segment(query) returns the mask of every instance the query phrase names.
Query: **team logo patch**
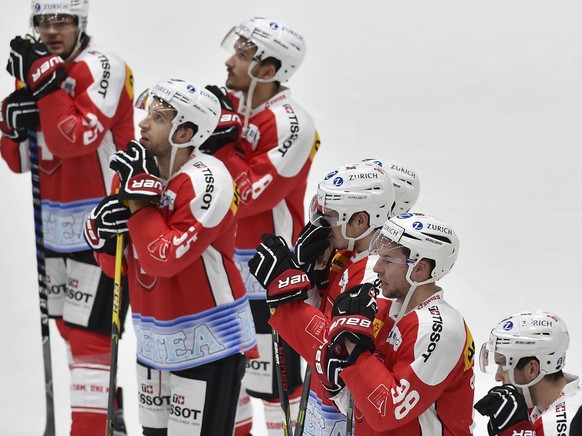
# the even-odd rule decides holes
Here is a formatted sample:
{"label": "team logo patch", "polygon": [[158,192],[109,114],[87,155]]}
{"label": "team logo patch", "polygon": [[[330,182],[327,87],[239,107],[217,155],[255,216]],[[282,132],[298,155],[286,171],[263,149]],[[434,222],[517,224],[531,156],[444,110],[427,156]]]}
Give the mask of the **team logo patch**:
{"label": "team logo patch", "polygon": [[368,400],[378,412],[382,416],[386,416],[387,401],[390,396],[390,391],[385,385],[381,384],[368,396]]}

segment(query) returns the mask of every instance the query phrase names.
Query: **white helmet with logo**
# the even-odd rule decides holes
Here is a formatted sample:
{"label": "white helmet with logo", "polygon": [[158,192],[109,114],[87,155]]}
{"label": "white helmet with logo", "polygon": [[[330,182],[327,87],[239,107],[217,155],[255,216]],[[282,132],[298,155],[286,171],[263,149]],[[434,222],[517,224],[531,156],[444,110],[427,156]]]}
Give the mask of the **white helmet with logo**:
{"label": "white helmet with logo", "polygon": [[501,321],[490,333],[489,341],[482,346],[480,357],[480,367],[483,372],[495,372],[499,366],[509,374],[510,379],[514,385],[513,371],[520,360],[525,357],[535,357],[539,360],[540,372],[537,378],[524,386],[530,386],[538,382],[543,376],[557,372],[565,367],[566,354],[569,344],[569,335],[565,322],[555,314],[545,311],[530,311],[515,314]]}
{"label": "white helmet with logo", "polygon": [[[323,213],[332,226],[342,226],[342,236],[349,241],[349,249],[353,249],[353,243],[369,234],[375,229],[379,228],[391,215],[391,207],[394,202],[394,192],[391,179],[387,172],[380,167],[360,162],[349,165],[345,165],[329,173],[318,186],[317,194],[312,201],[310,213],[310,219],[315,220],[317,216],[315,212]],[[356,213],[362,211],[366,212],[369,217],[369,229],[357,238],[351,238],[346,235],[346,226],[351,217]],[[339,216],[330,218],[329,211],[335,211]]]}
{"label": "white helmet with logo", "polygon": [[31,5],[31,27],[36,27],[37,25],[35,18],[42,15],[64,14],[73,16],[77,18],[78,26],[80,33],[86,32],[88,18],[89,2],[88,0],[32,0]]}
{"label": "white helmet with logo", "polygon": [[255,17],[236,26],[225,37],[221,46],[231,52],[239,39],[244,38],[250,47],[256,47],[256,51],[248,69],[249,75],[253,77],[251,73],[256,64],[270,57],[277,59],[282,64],[271,81],[286,82],[300,66],[304,58],[306,48],[303,36],[294,30],[281,23],[263,17]]}
{"label": "white helmet with logo", "polygon": [[420,181],[416,171],[394,162],[381,159],[369,158],[371,159],[364,159],[362,162],[373,164],[382,167],[390,176],[392,180],[394,189],[395,199],[394,205],[392,209],[393,215],[399,215],[407,213],[415,205],[419,195],[420,189]]}
{"label": "white helmet with logo", "polygon": [[457,259],[460,245],[457,235],[449,225],[434,217],[417,213],[409,213],[390,218],[386,222],[370,244],[370,253],[382,256],[387,250],[381,249],[390,243],[390,249],[400,246],[407,248],[410,252],[407,262],[410,271],[421,259],[432,259],[435,264],[430,279],[423,283],[433,282],[439,280],[449,272]]}
{"label": "white helmet with logo", "polygon": [[[172,121],[173,126],[169,136],[170,143],[174,146],[180,148],[191,146],[198,147],[212,134],[218,123],[221,111],[218,98],[203,87],[178,79],[171,79],[156,84],[154,88],[146,90],[136,101],[135,106],[140,109],[149,110],[153,109],[154,97],[164,102],[177,112]],[[186,122],[190,122],[196,125],[198,129],[190,141],[179,144],[174,143],[172,139],[177,128]]]}

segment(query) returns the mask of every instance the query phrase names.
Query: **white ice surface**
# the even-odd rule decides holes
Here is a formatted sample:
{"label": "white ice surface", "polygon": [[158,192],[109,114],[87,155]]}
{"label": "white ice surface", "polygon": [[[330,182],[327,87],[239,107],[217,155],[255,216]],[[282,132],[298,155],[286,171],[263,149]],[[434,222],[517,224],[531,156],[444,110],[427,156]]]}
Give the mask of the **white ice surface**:
{"label": "white ice surface", "polygon": [[[441,281],[449,301],[463,313],[479,347],[498,320],[511,313],[527,309],[552,309],[566,320],[571,334],[567,371],[582,374],[581,272],[582,214],[581,186],[582,90],[582,3],[576,1],[510,0],[471,1],[453,0],[426,2],[415,0],[326,1],[212,1],[92,0],[88,31],[97,43],[114,48],[134,68],[136,93],[167,77],[183,78],[202,83],[224,84],[226,52],[219,45],[228,28],[255,15],[271,16],[289,24],[304,33],[308,47],[305,63],[289,83],[295,97],[315,118],[323,144],[313,164],[308,193],[313,193],[316,182],[335,166],[375,155],[398,161],[416,169],[423,184],[416,210],[438,216],[456,228],[461,240],[460,257],[451,274]],[[0,218],[0,273],[1,281],[0,302],[0,435],[41,435],[44,415],[43,379],[30,184],[28,175],[13,175],[2,161],[0,165],[0,189],[3,206]],[[63,344],[55,331],[51,331],[58,435],[68,434],[68,377]],[[0,0],[0,38],[2,71],[11,38],[28,30],[29,1]],[[126,419],[131,435],[139,434],[136,398],[130,393],[135,384],[133,356],[135,342],[131,329],[121,344],[119,381],[126,389]],[[476,398],[480,398],[493,383],[493,379],[476,371]],[[12,81],[7,73],[1,73],[0,90],[2,97],[11,91]],[[478,415],[476,435],[486,435],[484,420]],[[267,434],[258,422],[255,435]]]}

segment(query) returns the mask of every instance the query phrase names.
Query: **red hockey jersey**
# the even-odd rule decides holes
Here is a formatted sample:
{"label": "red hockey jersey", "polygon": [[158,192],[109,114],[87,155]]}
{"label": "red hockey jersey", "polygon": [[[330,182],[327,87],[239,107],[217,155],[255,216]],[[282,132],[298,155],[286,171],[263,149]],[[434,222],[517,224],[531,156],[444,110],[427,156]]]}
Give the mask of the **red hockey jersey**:
{"label": "red hockey jersey", "polygon": [[571,435],[570,430],[572,420],[582,405],[582,388],[579,377],[564,373],[567,383],[560,394],[544,412],[540,411],[536,406],[530,413],[530,422],[523,422],[518,424],[499,433],[499,436],[512,436],[515,434],[522,434],[525,436],[567,436]]}
{"label": "red hockey jersey", "polygon": [[[274,233],[284,238],[290,246],[296,239],[304,224],[304,199],[308,175],[314,157],[319,147],[319,139],[312,117],[292,99],[288,89],[281,86],[281,91],[265,103],[251,111],[247,129],[236,144],[236,150],[228,146],[215,153],[226,165],[239,187],[241,195],[241,203],[239,208],[236,241],[235,259],[240,268],[251,299],[265,299],[265,291],[248,272],[248,262],[253,255],[263,233]],[[239,114],[243,119],[244,109],[241,93],[228,94],[232,99]]]}
{"label": "red hockey jersey", "polygon": [[[159,209],[152,206],[139,210],[128,220],[129,238],[126,254],[132,315],[137,341],[137,360],[159,370],[180,370],[205,364],[252,348],[256,344],[254,325],[243,283],[233,260],[235,227],[235,216],[239,201],[231,176],[223,164],[212,156],[194,153],[186,164],[165,185]],[[114,274],[114,255],[97,254],[98,261],[108,275]]]}
{"label": "red hockey jersey", "polygon": [[[111,185],[113,173],[109,168],[109,156],[126,145],[134,136],[133,109],[133,79],[131,71],[124,61],[108,49],[95,48],[89,45],[66,67],[67,77],[62,85],[62,89],[49,94],[38,101],[40,116],[40,128],[37,134],[39,149],[40,178],[44,243],[47,248],[59,252],[75,252],[89,249],[83,237],[83,226],[90,212],[107,193]],[[30,170],[28,141],[19,144],[3,136],[1,142],[1,154],[13,172],[25,172]]]}
{"label": "red hockey jersey", "polygon": [[[393,320],[400,307],[391,300],[379,299],[379,310],[375,324],[381,327],[375,339],[376,353],[364,352],[353,365],[343,370],[341,376],[354,397],[354,407],[355,435],[438,435],[454,436],[471,434],[474,391],[473,361],[475,352],[472,337],[461,315],[444,301],[442,290],[422,303],[395,325]],[[290,345],[296,350],[311,364],[315,364],[315,352],[323,341],[330,322],[321,312],[301,301],[280,306],[269,322]],[[334,400],[344,412],[347,404],[347,391],[345,388]]]}

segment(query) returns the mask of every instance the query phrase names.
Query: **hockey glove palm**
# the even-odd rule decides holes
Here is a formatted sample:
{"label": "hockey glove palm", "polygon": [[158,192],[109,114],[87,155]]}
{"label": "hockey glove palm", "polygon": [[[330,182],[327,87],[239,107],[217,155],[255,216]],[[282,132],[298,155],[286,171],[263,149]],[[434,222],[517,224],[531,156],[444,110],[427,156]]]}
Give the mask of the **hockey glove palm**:
{"label": "hockey glove palm", "polygon": [[115,194],[104,198],[93,210],[85,223],[83,235],[86,241],[93,250],[111,254],[115,253],[116,246],[115,239],[116,235],[127,232],[128,231],[127,222],[131,215],[129,210],[119,199]]}
{"label": "hockey glove palm", "polygon": [[267,303],[271,307],[276,307],[281,304],[296,300],[303,300],[307,298],[307,291],[311,286],[308,278],[306,274],[298,268],[288,247],[283,238],[275,235],[264,234],[262,237],[262,243],[257,247],[257,251],[253,257],[248,263],[250,272],[267,291]]}
{"label": "hockey glove palm", "polygon": [[241,121],[239,115],[234,110],[234,106],[230,98],[218,87],[214,85],[209,85],[205,88],[216,96],[220,102],[221,110],[221,116],[217,126],[212,134],[200,147],[201,151],[208,154],[213,154],[226,145],[230,143],[235,142],[238,138],[242,129]]}
{"label": "hockey glove palm", "polygon": [[128,144],[127,151],[118,151],[110,157],[110,168],[118,172],[121,184],[119,194],[120,200],[143,200],[157,203],[161,200],[162,184],[159,179],[159,171],[154,157],[139,143],[131,140]]}
{"label": "hockey glove palm", "polygon": [[39,119],[38,108],[35,100],[29,90],[25,88],[21,88],[10,94],[1,104],[0,119],[0,130],[7,137],[16,141],[21,142],[28,138],[28,130],[36,130],[39,124]]}
{"label": "hockey glove palm", "polygon": [[26,83],[32,92],[32,94],[37,100],[58,89],[66,76],[64,62],[60,56],[50,54],[46,47],[43,43],[22,38],[19,35],[10,42],[11,49],[10,54],[6,69],[13,76],[19,80]]}
{"label": "hockey glove palm", "polygon": [[512,385],[507,384],[490,389],[487,395],[477,402],[474,407],[481,415],[489,417],[488,432],[490,436],[496,435],[501,431],[508,429],[522,422],[523,426],[518,429],[528,430],[532,429],[528,414],[528,409],[523,395]]}
{"label": "hockey glove palm", "polygon": [[373,349],[374,337],[374,330],[373,323],[377,310],[376,296],[378,295],[378,290],[371,284],[365,283],[356,286],[339,295],[334,303],[332,310],[332,315],[329,336],[332,345],[343,344],[346,339],[356,345],[355,349],[351,353],[349,357],[350,362],[354,363],[363,351]]}

